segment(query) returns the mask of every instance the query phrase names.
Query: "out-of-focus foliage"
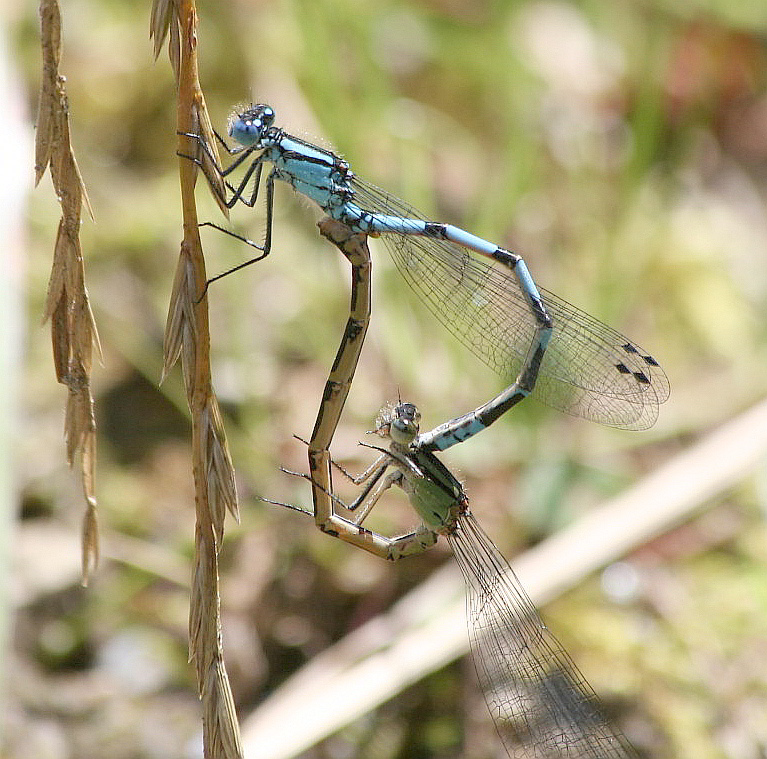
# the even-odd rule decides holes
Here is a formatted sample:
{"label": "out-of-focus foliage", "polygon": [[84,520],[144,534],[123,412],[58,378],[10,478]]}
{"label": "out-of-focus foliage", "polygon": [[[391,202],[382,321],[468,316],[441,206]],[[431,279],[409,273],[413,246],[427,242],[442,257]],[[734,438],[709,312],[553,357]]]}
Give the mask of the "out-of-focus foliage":
{"label": "out-of-focus foliage", "polygon": [[[523,253],[537,281],[631,336],[663,362],[673,386],[656,428],[646,433],[616,433],[529,403],[444,459],[464,477],[478,517],[508,555],[570,520],[681,450],[696,435],[729,418],[765,395],[767,354],[767,10],[762,2],[419,2],[233,1],[200,4],[200,75],[211,115],[222,132],[232,104],[253,98],[273,104],[280,126],[334,146],[360,174],[428,212]],[[30,198],[24,427],[18,443],[21,497],[19,603],[2,729],[7,756],[191,757],[199,755],[199,708],[185,648],[193,508],[186,405],[178,373],[159,386],[163,325],[181,231],[175,148],[175,80],[164,56],[155,64],[147,35],[149,3],[63,2],[63,71],[67,76],[74,146],[97,220],[82,227],[87,283],[105,357],[92,378],[100,432],[97,480],[105,560],[87,592],[77,587],[80,486],[64,463],[61,441],[63,392],[53,379],[49,341],[39,324],[59,210],[47,178]],[[245,713],[312,655],[385,607],[446,557],[445,548],[392,567],[321,535],[308,520],[257,501],[257,494],[308,505],[307,483],[282,475],[277,468],[305,469],[304,449],[290,435],[308,435],[348,309],[348,267],[313,227],[317,214],[282,186],[277,191],[274,249],[268,260],[213,285],[210,295],[215,381],[239,481],[242,525],[230,528],[222,554],[222,612],[227,663],[239,709]],[[547,617],[626,731],[647,757],[758,757],[765,749],[767,598],[764,565],[764,476],[749,478],[707,515],[630,556],[634,592],[603,593],[596,579],[548,610]],[[381,404],[399,394],[418,403],[431,426],[489,399],[502,382],[475,362],[413,299],[383,251],[375,249],[373,323],[333,452],[354,469],[367,459],[357,446]],[[328,742],[311,756],[393,757],[484,756],[484,705],[466,665],[438,673]],[[37,18],[30,4],[19,4],[5,18],[33,115],[40,74]],[[211,275],[244,259],[248,249],[210,230],[203,235]],[[232,214],[232,227],[259,239],[264,216],[241,208]],[[378,524],[393,530],[409,520],[405,508],[391,508]],[[199,192],[202,218],[222,221],[216,204]]]}

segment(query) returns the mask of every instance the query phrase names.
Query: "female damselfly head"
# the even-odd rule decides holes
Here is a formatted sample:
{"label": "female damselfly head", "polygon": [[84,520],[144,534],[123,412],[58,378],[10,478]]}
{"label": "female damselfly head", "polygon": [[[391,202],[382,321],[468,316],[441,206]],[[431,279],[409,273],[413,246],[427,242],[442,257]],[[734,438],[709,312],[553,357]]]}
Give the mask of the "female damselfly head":
{"label": "female damselfly head", "polygon": [[275,116],[274,110],[268,104],[255,104],[241,112],[236,112],[230,117],[228,131],[229,135],[244,147],[258,144],[265,135],[274,122]]}
{"label": "female damselfly head", "polygon": [[388,436],[392,441],[401,445],[409,445],[418,435],[421,415],[417,408],[414,404],[406,402],[399,402],[395,404],[388,404],[381,409],[378,416],[375,431],[382,436]]}

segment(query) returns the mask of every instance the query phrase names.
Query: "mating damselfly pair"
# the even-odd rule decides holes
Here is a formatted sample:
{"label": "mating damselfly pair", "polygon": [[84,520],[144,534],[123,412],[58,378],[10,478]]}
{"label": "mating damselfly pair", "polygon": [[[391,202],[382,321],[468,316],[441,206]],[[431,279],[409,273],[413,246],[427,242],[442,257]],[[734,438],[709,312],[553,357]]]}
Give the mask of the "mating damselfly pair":
{"label": "mating damselfly pair", "polygon": [[[271,250],[274,184],[279,179],[314,201],[331,217],[324,232],[352,262],[352,302],[350,318],[326,388],[308,448],[315,521],[322,530],[391,560],[429,548],[441,533],[448,538],[468,582],[470,637],[488,705],[502,737],[509,728],[516,739],[503,737],[510,755],[586,757],[623,757],[635,755],[625,739],[605,719],[588,684],[545,626],[508,565],[471,516],[462,486],[433,454],[472,437],[533,391],[542,401],[563,411],[617,427],[640,429],[651,425],[669,392],[666,376],[652,357],[622,335],[535,284],[520,256],[449,224],[428,221],[401,201],[356,177],[341,157],[288,134],[274,125],[274,110],[262,103],[232,117],[228,132],[240,145],[232,150],[216,135],[235,159],[225,170],[219,167],[209,146],[196,136],[199,147],[192,159],[205,169],[212,187],[222,186],[210,173],[212,165],[232,195],[218,199],[227,206],[256,204],[264,165],[272,165],[266,179],[266,236],[258,256],[245,264],[264,258]],[[412,404],[399,404],[382,415],[377,429],[392,443],[356,482],[364,486],[347,519],[335,510],[340,500],[333,494],[329,448],[355,369],[370,314],[370,261],[364,235],[380,236],[407,282],[451,332],[494,369],[515,381],[492,400],[425,433],[418,433],[418,413]],[[364,519],[384,492],[395,483],[404,489],[424,524],[410,535],[388,538],[361,527]],[[243,178],[234,185],[226,180],[239,166],[244,168]]]}

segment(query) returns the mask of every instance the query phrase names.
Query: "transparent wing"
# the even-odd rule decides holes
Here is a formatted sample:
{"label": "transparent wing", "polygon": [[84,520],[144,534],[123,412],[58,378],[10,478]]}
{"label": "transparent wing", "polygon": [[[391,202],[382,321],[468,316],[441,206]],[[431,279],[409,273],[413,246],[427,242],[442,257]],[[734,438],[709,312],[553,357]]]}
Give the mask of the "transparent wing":
{"label": "transparent wing", "polygon": [[[516,278],[511,271],[452,242],[431,238],[387,233],[380,236],[405,280],[436,316],[463,344],[509,382],[516,377],[531,345],[536,326]],[[645,429],[656,421],[659,405],[669,397],[669,385],[666,375],[656,361],[632,341],[593,317],[544,289],[538,289],[553,321],[552,337],[543,360],[534,394],[543,402],[562,411],[612,426],[630,429]],[[392,195],[356,177],[352,181],[356,202],[365,209],[407,218],[424,219],[423,215]]]}
{"label": "transparent wing", "polygon": [[621,732],[609,723],[603,713],[597,697],[570,657],[547,628],[507,562],[470,513],[460,518],[455,534],[447,536],[467,584],[467,618],[474,661],[489,709],[507,752],[512,758],[559,759],[638,759],[638,755]]}

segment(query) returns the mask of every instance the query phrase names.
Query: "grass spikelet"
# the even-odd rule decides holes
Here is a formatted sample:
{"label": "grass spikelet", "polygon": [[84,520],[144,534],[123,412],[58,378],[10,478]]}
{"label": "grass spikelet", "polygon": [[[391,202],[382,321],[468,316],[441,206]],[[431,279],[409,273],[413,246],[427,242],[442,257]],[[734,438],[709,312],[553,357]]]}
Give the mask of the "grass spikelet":
{"label": "grass spikelet", "polygon": [[180,61],[180,34],[178,18],[178,8],[175,0],[154,0],[151,11],[150,20],[150,37],[153,41],[153,51],[155,59],[159,56],[166,37],[170,34],[169,47],[169,57],[176,81],[178,84]]}
{"label": "grass spikelet", "polygon": [[82,536],[82,583],[86,584],[98,561],[99,552],[94,481],[96,428],[90,381],[93,347],[101,357],[99,340],[85,285],[84,263],[79,237],[83,202],[92,218],[93,213],[71,145],[65,79],[59,72],[61,49],[61,14],[56,0],[42,0],[40,7],[43,73],[38,112],[35,152],[35,184],[39,183],[48,166],[62,212],[55,243],[53,261],[44,310],[44,321],[50,320],[54,363],[57,380],[68,387],[65,421],[65,438],[68,463],[72,466],[79,453],[81,474],[86,505]]}

